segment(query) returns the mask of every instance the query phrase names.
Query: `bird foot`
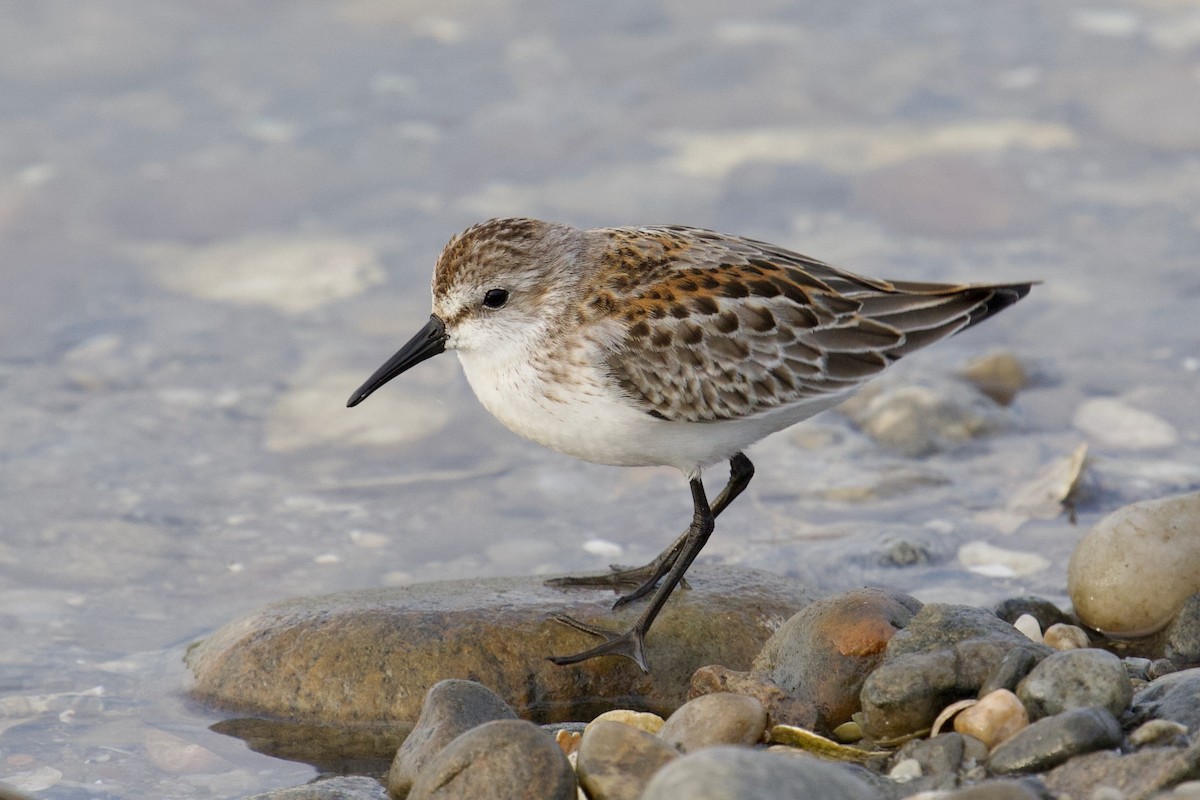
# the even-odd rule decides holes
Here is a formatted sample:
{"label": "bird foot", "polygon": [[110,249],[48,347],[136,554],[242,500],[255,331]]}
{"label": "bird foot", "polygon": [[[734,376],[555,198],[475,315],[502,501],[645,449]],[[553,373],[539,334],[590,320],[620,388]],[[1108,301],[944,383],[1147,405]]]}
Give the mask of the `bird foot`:
{"label": "bird foot", "polygon": [[[567,576],[545,580],[545,585],[557,588],[607,588],[617,592],[623,588],[631,588],[629,592],[618,597],[612,608],[616,609],[648,594],[656,587],[665,570],[660,571],[659,565],[653,562],[644,566],[633,568],[624,568],[617,565],[610,565],[610,572],[597,575]],[[679,588],[690,589],[686,579],[680,581]]]}
{"label": "bird foot", "polygon": [[596,657],[608,655],[622,656],[631,660],[645,673],[649,673],[649,667],[644,650],[644,632],[636,626],[622,633],[605,628],[584,623],[567,615],[557,615],[554,620],[604,640],[600,645],[569,656],[552,656],[547,659],[559,666],[579,663]]}

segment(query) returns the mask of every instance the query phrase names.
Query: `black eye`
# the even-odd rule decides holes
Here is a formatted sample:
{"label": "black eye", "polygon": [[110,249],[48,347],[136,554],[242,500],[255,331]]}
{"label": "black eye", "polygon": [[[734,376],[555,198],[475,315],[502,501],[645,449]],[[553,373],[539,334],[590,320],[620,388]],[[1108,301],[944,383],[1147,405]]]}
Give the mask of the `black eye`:
{"label": "black eye", "polygon": [[507,302],[509,295],[507,290],[499,288],[495,288],[487,291],[484,296],[483,305],[489,308],[500,308]]}

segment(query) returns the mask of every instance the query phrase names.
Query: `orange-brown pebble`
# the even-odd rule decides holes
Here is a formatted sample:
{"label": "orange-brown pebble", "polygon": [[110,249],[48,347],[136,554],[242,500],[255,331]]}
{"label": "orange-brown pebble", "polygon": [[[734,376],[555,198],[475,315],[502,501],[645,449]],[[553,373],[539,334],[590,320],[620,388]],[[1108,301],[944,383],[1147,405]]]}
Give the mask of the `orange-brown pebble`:
{"label": "orange-brown pebble", "polygon": [[614,709],[603,713],[596,717],[589,726],[598,721],[614,721],[629,725],[650,734],[657,734],[664,724],[664,720],[661,716],[648,712],[640,712],[627,709]]}
{"label": "orange-brown pebble", "polygon": [[1089,640],[1085,631],[1078,626],[1060,623],[1049,626],[1043,635],[1044,643],[1057,650],[1081,649],[1089,647]]}
{"label": "orange-brown pebble", "polygon": [[980,740],[990,749],[1009,738],[1029,724],[1028,714],[1022,702],[1014,693],[1006,689],[998,689],[986,695],[973,705],[960,712],[954,719],[954,730],[960,734],[972,736]]}
{"label": "orange-brown pebble", "polygon": [[555,740],[565,755],[569,756],[577,750],[582,737],[582,733],[578,731],[572,731],[561,729],[555,733]]}

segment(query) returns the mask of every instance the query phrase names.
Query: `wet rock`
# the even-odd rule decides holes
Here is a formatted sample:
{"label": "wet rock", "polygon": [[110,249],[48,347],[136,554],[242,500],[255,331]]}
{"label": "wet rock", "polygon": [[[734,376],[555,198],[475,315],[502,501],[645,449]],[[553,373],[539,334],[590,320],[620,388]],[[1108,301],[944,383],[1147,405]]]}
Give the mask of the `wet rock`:
{"label": "wet rock", "polygon": [[957,785],[959,771],[962,766],[966,749],[964,737],[957,733],[943,733],[928,739],[918,739],[908,742],[899,749],[893,759],[893,763],[897,765],[906,760],[915,762],[920,768],[916,777],[926,776],[927,780],[922,783],[923,789],[936,789],[951,788]]}
{"label": "wet rock", "polygon": [[252,237],[193,250],[180,247],[143,247],[139,253],[145,260],[156,265],[153,277],[165,287],[197,297],[243,305],[267,306],[289,314],[303,313],[333,301],[353,296],[384,281],[386,275],[371,249],[350,242],[333,239],[307,239],[289,236],[284,238]]}
{"label": "wet rock", "polygon": [[1172,673],[1158,678],[1139,690],[1134,699],[1133,712],[1138,722],[1155,719],[1172,721],[1184,725],[1191,731],[1200,731],[1200,667]]}
{"label": "wet rock", "polygon": [[1004,741],[1010,738],[1029,724],[1029,715],[1024,705],[1014,693],[1006,689],[999,689],[981,697],[977,703],[958,713],[954,719],[954,730],[958,733],[971,736],[983,742],[989,750]]}
{"label": "wet rock", "polygon": [[550,800],[576,800],[577,788],[575,775],[568,760],[550,734],[524,720],[500,720],[483,724],[457,737],[426,763],[414,782],[408,795],[408,800],[454,800],[467,797],[487,797],[495,800],[536,798]]}
{"label": "wet rock", "polygon": [[642,610],[637,604],[612,612],[610,594],[588,591],[562,591],[544,586],[539,578],[454,581],[295,599],[271,605],[229,624],[189,650],[186,659],[195,676],[192,697],[221,707],[280,717],[342,723],[415,720],[427,688],[443,678],[469,677],[491,688],[523,716],[541,722],[588,718],[635,697],[647,710],[664,711],[683,704],[690,676],[702,664],[720,663],[744,669],[781,619],[786,619],[809,602],[808,592],[794,582],[765,572],[725,567],[703,567],[690,571],[691,591],[677,593],[664,609],[646,643],[652,671],[646,676],[628,659],[604,658],[560,668],[545,660],[548,654],[575,652],[590,643],[576,631],[553,621],[552,614],[563,612],[592,623],[625,629]]}
{"label": "wet rock", "polygon": [[1113,752],[1092,753],[1075,758],[1051,771],[1042,778],[1049,789],[1063,796],[1086,798],[1099,797],[1102,789],[1117,790],[1111,796],[1129,800],[1144,800],[1160,789],[1168,787],[1195,774],[1200,758],[1200,747],[1186,748],[1153,748],[1126,755]]}
{"label": "wet rock", "polygon": [[757,698],[765,709],[768,717],[768,728],[781,724],[811,729],[817,725],[818,711],[815,702],[811,697],[794,695],[784,690],[765,674],[757,671],[736,671],[717,665],[711,665],[700,668],[693,674],[689,691],[689,699],[717,692],[731,692]]}
{"label": "wet rock", "polygon": [[1023,781],[1003,779],[986,781],[969,787],[938,796],[938,800],[1048,800],[1049,796],[1037,786],[1030,781]]}
{"label": "wet rock", "polygon": [[[1164,633],[1163,655],[1177,665],[1184,667],[1200,665],[1200,593],[1189,596]],[[1196,521],[1200,525],[1200,517]]]}
{"label": "wet rock", "polygon": [[657,734],[664,724],[664,719],[659,715],[649,712],[640,712],[627,709],[614,709],[600,714],[589,723],[589,727],[600,722],[616,722],[630,726],[650,734]]}
{"label": "wet rock", "polygon": [[1132,686],[1123,663],[1116,655],[1099,649],[1078,649],[1057,652],[1042,660],[1017,687],[1016,693],[1035,720],[1069,710],[1094,706],[1105,708],[1117,718],[1128,708],[1132,698]]}
{"label": "wet rock", "polygon": [[816,601],[790,619],[770,638],[754,661],[753,668],[764,673],[787,692],[809,699],[817,709],[816,729],[828,731],[848,720],[859,708],[859,694],[866,677],[883,659],[886,647],[896,632],[906,626],[921,604],[906,594],[875,589],[860,589]]}
{"label": "wet rock", "polygon": [[966,381],[928,378],[922,385],[885,380],[873,382],[838,407],[862,431],[880,443],[907,456],[915,457],[941,451],[1000,430],[1009,423],[1007,413],[987,396]]}
{"label": "wet rock", "polygon": [[580,745],[576,765],[580,784],[591,800],[637,800],[654,774],[663,766],[680,755],[677,749],[658,737],[624,724],[611,721],[594,721],[588,728]]}
{"label": "wet rock", "polygon": [[1048,628],[1043,635],[1043,639],[1046,644],[1056,650],[1066,650],[1087,648],[1090,642],[1086,632],[1078,626],[1058,623]]}
{"label": "wet rock", "polygon": [[1152,661],[1147,669],[1147,678],[1152,681],[1164,676],[1178,672],[1179,668],[1171,659],[1163,658],[1157,658]]}
{"label": "wet rock", "polygon": [[1166,746],[1183,747],[1188,743],[1188,730],[1186,726],[1170,720],[1154,719],[1144,723],[1129,733],[1127,737],[1127,742],[1130,747],[1139,748],[1150,746]]}
{"label": "wet rock", "polygon": [[1188,597],[1200,589],[1200,492],[1130,504],[1101,519],[1075,546],[1068,568],[1068,591],[1077,614],[1084,624],[1114,636],[1134,637],[1148,635],[1166,626],[1179,611]]}
{"label": "wet rock", "polygon": [[868,800],[881,797],[869,784],[845,767],[821,761],[810,756],[778,754],[749,748],[715,747],[704,749],[672,761],[656,773],[640,800],[740,800],[753,797],[757,800],[792,800],[798,797],[818,797],[822,800]]}
{"label": "wet rock", "polygon": [[306,785],[273,790],[246,797],[245,800],[332,800],[389,800],[388,793],[377,780],[363,776],[341,776],[318,780]]}
{"label": "wet rock", "polygon": [[1042,630],[1046,630],[1056,624],[1068,624],[1072,622],[1071,618],[1050,601],[1036,596],[1023,596],[1004,600],[995,607],[995,615],[1008,623],[1013,624],[1020,616],[1028,614],[1037,620]]}
{"label": "wet rock", "polygon": [[408,792],[423,766],[451,741],[472,728],[490,721],[516,718],[515,712],[495,693],[477,682],[462,680],[443,680],[433,685],[426,694],[423,705],[415,726],[398,749],[387,777],[388,790],[394,795],[402,797]]}
{"label": "wet rock", "polygon": [[767,714],[761,703],[756,698],[730,693],[716,693],[699,697],[684,704],[669,717],[658,734],[659,738],[685,752],[691,752],[702,748],[725,744],[752,745],[761,741],[767,725]]}
{"label": "wet rock", "polygon": [[1074,426],[1088,436],[1094,445],[1123,449],[1150,449],[1168,447],[1178,442],[1178,434],[1171,424],[1152,414],[1135,408],[1116,398],[1094,398],[1084,402],[1077,411],[1073,420]]}
{"label": "wet rock", "polygon": [[885,662],[866,679],[861,694],[863,731],[870,739],[884,743],[928,729],[941,710],[952,702],[976,695],[979,689],[1008,653],[1015,649],[1028,649],[1037,657],[1050,652],[1049,648],[1031,642],[1011,626],[986,611],[965,606],[928,604],[889,642]]}
{"label": "wet rock", "polygon": [[1078,755],[1104,749],[1118,747],[1122,739],[1120,725],[1110,712],[1102,708],[1082,708],[1063,712],[1034,722],[994,749],[989,759],[988,768],[995,774],[1039,772],[1061,764]]}
{"label": "wet rock", "polygon": [[1018,392],[1029,384],[1028,374],[1018,358],[1011,351],[1001,350],[994,350],[970,361],[963,369],[961,374],[981,391],[1001,406],[1009,406]]}
{"label": "wet rock", "polygon": [[1007,652],[985,680],[979,691],[978,696],[983,697],[998,689],[1006,689],[1014,692],[1019,683],[1045,655],[1027,648],[1019,648]]}

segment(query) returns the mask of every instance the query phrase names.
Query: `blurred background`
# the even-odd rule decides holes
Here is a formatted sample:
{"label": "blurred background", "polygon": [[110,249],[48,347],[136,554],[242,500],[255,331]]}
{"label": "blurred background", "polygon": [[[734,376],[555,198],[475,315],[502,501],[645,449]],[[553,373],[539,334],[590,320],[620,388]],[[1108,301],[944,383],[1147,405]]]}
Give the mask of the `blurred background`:
{"label": "blurred background", "polygon": [[[681,477],[666,469],[621,470],[576,462],[514,437],[477,406],[452,356],[425,363],[350,412],[347,395],[427,319],[430,274],[441,245],[458,230],[489,216],[531,215],[586,226],[677,222],[761,238],[865,274],[916,280],[1044,280],[1030,297],[991,322],[901,363],[894,381],[938,390],[971,359],[1001,347],[1022,363],[1030,382],[1009,407],[985,409],[981,435],[904,450],[875,441],[835,410],[751,450],[760,472],[746,497],[727,514],[702,558],[773,569],[830,591],[868,584],[899,587],[923,599],[982,604],[1030,592],[1065,602],[1065,563],[1075,539],[1099,516],[1126,502],[1200,486],[1200,263],[1200,4],[1186,0],[1102,2],[876,0],[872,2],[437,0],[262,0],[44,0],[0,3],[0,627],[0,782],[48,798],[235,797],[312,778],[312,767],[269,758],[208,730],[218,715],[187,704],[184,647],[239,614],[284,597],[446,578],[588,570],[649,560],[686,524],[691,507]],[[1091,455],[1075,501],[1078,522],[1013,506],[1033,476],[1084,445]]]}

